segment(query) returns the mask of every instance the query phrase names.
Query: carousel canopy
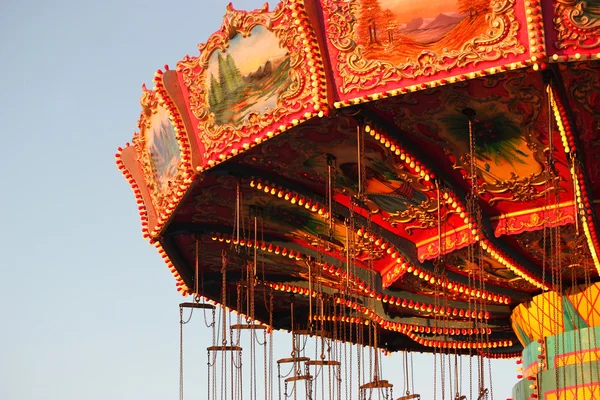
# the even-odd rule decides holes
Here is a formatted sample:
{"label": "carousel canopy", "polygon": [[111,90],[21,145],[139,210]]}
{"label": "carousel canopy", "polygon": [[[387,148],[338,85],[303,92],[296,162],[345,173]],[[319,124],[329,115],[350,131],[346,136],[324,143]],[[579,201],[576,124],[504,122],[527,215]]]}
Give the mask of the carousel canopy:
{"label": "carousel canopy", "polygon": [[[595,2],[522,0],[397,2],[390,0],[284,0],[272,10],[239,11],[228,5],[221,28],[198,47],[200,52],[156,73],[154,89],[143,88],[138,134],[117,155],[117,164],[133,188],[145,237],[155,246],[175,276],[177,291],[206,297],[245,314],[240,295],[252,284],[253,317],[278,329],[293,330],[290,306],[293,302],[296,321],[325,320],[329,335],[340,325],[378,325],[382,349],[432,351],[442,348],[464,353],[475,351],[492,356],[512,355],[534,338],[523,310],[511,321],[511,310],[547,290],[597,281],[600,266],[597,222],[600,194],[600,61],[600,9]],[[360,343],[362,336],[358,328],[343,339]],[[316,297],[325,304],[318,316],[312,311]]]}

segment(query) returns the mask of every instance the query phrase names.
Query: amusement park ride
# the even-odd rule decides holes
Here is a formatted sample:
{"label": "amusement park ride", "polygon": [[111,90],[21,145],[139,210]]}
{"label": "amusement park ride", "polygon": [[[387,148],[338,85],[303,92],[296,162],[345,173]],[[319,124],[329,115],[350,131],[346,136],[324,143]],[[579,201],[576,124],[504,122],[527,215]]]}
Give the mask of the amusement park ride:
{"label": "amusement park ride", "polygon": [[[462,394],[457,383],[440,398],[471,399],[493,398],[486,370],[489,358],[515,358],[522,369],[512,398],[584,399],[600,397],[598,280],[599,260],[600,156],[600,3],[596,0],[441,0],[419,1],[371,0],[284,0],[272,10],[239,11],[228,5],[221,29],[198,48],[200,52],[156,73],[154,90],[143,89],[138,133],[116,156],[118,166],[135,191],[144,237],[154,245],[175,277],[177,291],[194,299],[181,304],[182,328],[189,310],[201,308],[212,314],[213,345],[209,349],[209,398],[241,399],[246,376],[250,382],[250,398],[257,398],[257,362],[264,359],[265,398],[392,399],[394,394],[380,367],[379,353],[403,351],[406,370],[411,352],[432,352],[446,370],[435,371],[451,387],[458,370],[456,359],[468,355],[473,385]],[[289,330],[292,344],[289,359],[272,360],[272,330]],[[249,351],[252,363],[242,378],[241,356]],[[241,335],[253,337],[249,350],[239,345]],[[306,337],[317,337],[314,352],[306,350]],[[408,389],[401,399],[419,398]],[[279,380],[279,393],[273,390],[272,379]]]}

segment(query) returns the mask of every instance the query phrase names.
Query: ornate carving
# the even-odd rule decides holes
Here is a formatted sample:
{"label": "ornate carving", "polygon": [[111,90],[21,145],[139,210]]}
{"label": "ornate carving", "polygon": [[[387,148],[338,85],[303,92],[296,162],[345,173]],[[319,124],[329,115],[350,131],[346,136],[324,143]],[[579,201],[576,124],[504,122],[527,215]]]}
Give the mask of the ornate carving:
{"label": "ornate carving", "polygon": [[[306,108],[313,100],[314,90],[318,93],[319,86],[313,89],[313,80],[317,75],[306,73],[310,68],[307,63],[312,57],[306,52],[310,50],[302,43],[311,33],[302,25],[296,24],[289,7],[283,2],[273,11],[269,13],[268,4],[258,11],[250,12],[234,10],[229,4],[221,29],[210,37],[206,43],[198,46],[201,54],[197,57],[186,57],[177,65],[177,69],[182,75],[184,84],[189,92],[189,107],[192,113],[198,120],[198,130],[200,138],[205,147],[205,157],[209,158],[222,153],[236,143],[240,143],[272,125],[274,130],[279,129],[274,124],[295,113],[310,111]],[[239,34],[243,38],[249,37],[253,29],[260,25],[275,35],[281,47],[288,51],[290,65],[288,74],[289,82],[278,95],[275,108],[268,108],[263,112],[250,112],[243,120],[236,123],[230,122],[218,124],[209,106],[209,90],[206,84],[210,57],[217,51],[226,52],[232,39]]]}
{"label": "ornate carving", "polygon": [[364,48],[356,43],[354,35],[357,24],[357,16],[360,11],[359,0],[325,0],[322,5],[328,17],[327,36],[330,42],[339,52],[337,56],[337,71],[342,81],[341,93],[369,90],[387,83],[400,81],[404,79],[414,79],[421,76],[431,76],[444,71],[449,71],[454,68],[477,64],[481,62],[499,60],[511,55],[523,54],[527,49],[517,39],[519,24],[514,14],[515,0],[492,0],[490,13],[485,17],[489,27],[484,34],[469,39],[458,49],[445,49],[439,54],[424,49],[416,59],[407,58],[406,62],[396,65],[387,61],[366,58]]}
{"label": "ornate carving", "polygon": [[543,226],[547,224],[561,224],[569,222],[573,222],[573,216],[564,214],[560,211],[558,211],[555,216],[555,218],[551,218],[550,216],[544,217],[537,212],[530,215],[527,220],[519,220],[514,217],[511,218],[507,221],[506,228],[508,232],[516,232],[525,229],[537,228]]}
{"label": "ornate carving", "polygon": [[513,235],[528,231],[537,230],[546,227],[562,226],[563,225],[574,223],[573,207],[572,203],[557,209],[538,209],[528,214],[508,215],[500,219],[494,234],[498,237],[502,235]]}
{"label": "ornate carving", "polygon": [[[395,122],[402,130],[441,148],[452,162],[453,168],[461,170],[465,179],[470,179],[468,172],[470,164],[468,123],[462,112],[465,107],[473,108],[477,112],[474,127],[479,193],[487,195],[486,199],[492,207],[501,201],[520,202],[538,199],[557,190],[564,190],[558,186],[561,178],[556,168],[547,169],[547,130],[544,126],[543,100],[538,88],[527,82],[527,74],[516,72],[509,77],[491,77],[484,80],[461,83],[430,91],[431,98],[440,99],[422,110],[418,109],[418,102],[405,101],[406,96],[377,104],[379,108],[393,117]],[[476,95],[465,89],[477,87]]]}
{"label": "ornate carving", "polygon": [[[443,241],[442,245],[443,249],[443,255],[452,252],[469,244],[473,239],[473,237],[468,229],[463,229],[460,231],[456,231],[449,234],[443,234]],[[437,236],[423,245],[417,245],[418,249],[418,256],[420,261],[435,258],[440,255],[439,240]]]}
{"label": "ornate carving", "polygon": [[[169,200],[182,184],[184,180],[185,166],[181,159],[181,149],[175,130],[170,121],[171,117],[168,111],[159,104],[159,96],[154,90],[148,90],[144,84],[140,102],[142,110],[138,124],[140,132],[133,137],[132,144],[136,150],[138,161],[141,165],[147,187],[156,210],[161,214],[166,210]],[[165,139],[169,142],[160,143],[167,147],[153,145],[158,141],[154,129],[157,123],[172,131],[162,133],[166,134],[160,139]],[[167,157],[162,164],[169,168],[158,168],[156,164],[160,157]],[[167,151],[167,154],[157,154],[157,151]],[[153,135],[152,140],[149,135]]]}
{"label": "ornate carving", "polygon": [[[543,168],[540,172],[521,177],[511,172],[509,179],[501,180],[495,178],[492,182],[481,179],[478,190],[480,195],[487,193],[493,196],[488,201],[489,206],[495,206],[499,201],[522,202],[526,202],[541,198],[551,193],[558,191],[564,191],[564,189],[559,187],[560,177],[555,170],[546,175]],[[525,136],[528,140],[528,147],[532,148],[536,161],[543,165],[543,156],[539,143],[529,136]],[[453,168],[466,170],[470,163],[470,157],[467,153],[458,157],[456,162],[454,163]],[[464,178],[469,181],[469,176],[465,175]],[[506,196],[495,196],[493,195],[504,194]],[[536,188],[544,186],[541,190]]]}
{"label": "ornate carving", "polygon": [[[564,279],[583,278],[587,275],[594,274],[595,270],[585,238],[583,235],[577,233],[575,225],[571,223],[574,220],[572,215],[567,215],[568,220],[564,221],[564,225],[557,229],[558,224],[556,224],[547,236],[551,237],[555,237],[559,236],[558,242],[560,249],[559,253],[549,248],[549,243],[544,244],[544,234],[542,230],[532,231],[526,231],[516,236],[515,239],[523,251],[529,254],[530,258],[540,265],[544,265],[544,257],[547,260],[546,267],[548,270],[553,263],[561,266]],[[536,222],[541,221],[544,219],[540,217]],[[552,262],[547,261],[553,258]]]}
{"label": "ornate carving", "polygon": [[138,127],[140,131],[145,128],[149,128],[151,123],[151,119],[152,115],[156,113],[158,104],[158,98],[155,91],[150,90],[149,91],[144,83],[142,86],[142,95],[140,98],[140,104],[142,108],[142,112],[139,119],[138,123]]}
{"label": "ornate carving", "polygon": [[[418,229],[426,229],[433,228],[438,226],[438,214],[437,216],[438,207],[437,200],[429,198],[417,205],[410,205],[406,210],[388,214],[390,215],[385,220],[389,222],[394,227],[400,224],[402,225],[408,234],[412,234],[413,230]],[[442,223],[446,221],[452,212],[446,209],[446,213],[442,215],[441,219]]]}
{"label": "ornate carving", "polygon": [[[600,120],[600,88],[597,81],[600,79],[600,74],[598,70],[597,65],[585,63],[573,63],[568,65],[568,72],[573,74],[572,84],[568,85],[568,89],[571,94],[578,104],[597,119]],[[597,138],[593,129],[582,129],[582,134],[588,133],[592,137]]]}
{"label": "ornate carving", "polygon": [[553,16],[554,27],[557,32],[557,39],[554,44],[557,49],[591,49],[600,46],[600,8],[591,1],[579,0],[556,0],[554,7],[554,18]]}

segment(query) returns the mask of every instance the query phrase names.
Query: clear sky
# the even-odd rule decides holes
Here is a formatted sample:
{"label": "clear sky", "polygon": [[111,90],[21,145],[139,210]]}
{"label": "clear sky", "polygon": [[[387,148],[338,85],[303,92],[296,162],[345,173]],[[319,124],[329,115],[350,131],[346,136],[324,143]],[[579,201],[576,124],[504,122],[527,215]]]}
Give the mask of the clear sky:
{"label": "clear sky", "polygon": [[[166,63],[172,66],[186,54],[197,54],[196,45],[218,29],[227,3],[221,0],[167,1],[65,0],[46,1],[6,0],[0,1],[0,70],[3,83],[0,98],[1,143],[0,242],[0,400],[61,400],[176,399],[178,394],[178,303],[182,300],[175,289],[175,281],[153,247],[142,239],[133,194],[114,164],[115,149],[130,139],[136,129],[142,82],[150,86],[155,71]],[[186,385],[191,398],[203,399],[206,376],[205,355],[209,334],[197,320],[185,340],[191,352],[200,358],[187,357]],[[514,361],[494,362],[494,398],[505,399],[516,381]],[[427,399],[432,399],[432,362],[429,356],[415,355],[415,387]],[[400,356],[385,360],[384,376],[397,384],[395,395],[401,395]],[[275,359],[289,356],[289,339],[282,334],[276,336]],[[262,4],[258,0],[235,0],[237,9],[254,9]]]}

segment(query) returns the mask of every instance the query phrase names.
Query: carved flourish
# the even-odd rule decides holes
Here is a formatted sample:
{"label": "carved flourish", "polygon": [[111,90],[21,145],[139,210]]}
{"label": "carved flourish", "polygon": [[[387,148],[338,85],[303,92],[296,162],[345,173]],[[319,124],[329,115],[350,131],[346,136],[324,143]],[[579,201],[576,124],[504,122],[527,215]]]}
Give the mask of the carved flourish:
{"label": "carved flourish", "polygon": [[525,230],[537,229],[546,226],[550,226],[563,225],[567,223],[574,223],[573,214],[566,214],[559,210],[554,213],[549,213],[549,215],[544,215],[544,212],[535,212],[529,215],[526,219],[517,217],[511,217],[506,221],[505,230],[506,234],[512,234],[519,233]]}
{"label": "carved flourish", "polygon": [[[499,201],[520,202],[528,202],[558,191],[564,191],[564,189],[559,187],[560,177],[554,169],[548,174],[542,171],[521,177],[511,172],[511,176],[509,179],[501,180],[496,179],[492,182],[484,182],[481,178],[478,189],[479,195],[488,194],[493,195],[488,201],[489,206],[495,206]],[[536,161],[543,165],[544,158],[538,143],[528,136],[528,140],[531,139],[528,144],[533,151]],[[452,167],[456,169],[466,169],[470,164],[470,156],[467,154],[459,157]],[[463,179],[468,180],[471,178],[465,175]],[[537,188],[544,186],[541,190]],[[494,196],[500,194],[504,196]]]}
{"label": "carved flourish", "polygon": [[[221,29],[212,35],[205,44],[198,45],[201,54],[197,57],[185,57],[176,67],[182,75],[184,84],[189,92],[190,110],[197,119],[199,136],[205,147],[207,158],[220,154],[234,143],[239,143],[288,116],[293,113],[304,112],[313,98],[311,74],[306,73],[309,56],[303,42],[309,33],[303,26],[296,24],[288,7],[282,2],[274,11],[269,12],[267,3],[262,9],[252,12],[234,10],[230,4],[227,9]],[[248,37],[256,26],[263,26],[277,37],[281,47],[288,50],[290,59],[289,84],[278,97],[276,106],[262,113],[250,113],[247,118],[236,124],[228,123],[221,125],[215,123],[215,116],[209,111],[208,89],[205,83],[210,58],[215,51],[226,51],[232,38],[238,35]]]}
{"label": "carved flourish", "polygon": [[600,46],[600,10],[589,1],[579,0],[555,0],[553,23],[557,33],[557,39],[554,46],[558,49],[591,49]]}
{"label": "carved flourish", "polygon": [[[569,72],[573,74],[576,79],[574,83],[568,87],[571,94],[578,104],[591,114],[598,120],[600,120],[600,96],[600,88],[598,85],[598,79],[600,78],[600,74],[597,67],[592,64],[582,63],[574,63],[568,66]],[[593,128],[589,132],[591,136],[595,136]]]}
{"label": "carved flourish", "polygon": [[[462,231],[443,236],[443,253],[446,254],[465,246],[472,242],[473,238],[468,230],[462,230]],[[418,256],[421,261],[438,257],[440,254],[439,244],[436,236],[436,239],[425,246],[419,247],[418,250]]]}
{"label": "carved flourish", "polygon": [[342,80],[341,93],[347,93],[360,90],[368,90],[388,83],[425,76],[429,76],[458,67],[464,67],[471,64],[475,65],[481,62],[499,60],[511,54],[515,55],[524,53],[526,49],[517,39],[519,24],[514,13],[515,0],[495,0],[491,2],[491,10],[486,19],[489,25],[486,33],[466,41],[459,50],[445,50],[439,54],[425,50],[414,60],[409,59],[404,63],[397,65],[387,61],[366,59],[363,53],[364,48],[356,43],[353,36],[357,23],[357,16],[360,11],[358,0],[323,0],[323,6],[328,16],[327,36],[332,45],[339,51],[337,58],[337,71]]}
{"label": "carved flourish", "polygon": [[142,112],[139,119],[138,124],[138,128],[141,130],[150,128],[151,120],[152,115],[156,113],[158,104],[158,97],[154,91],[148,89],[144,83],[142,86],[142,95],[140,99],[140,104],[142,108]]}
{"label": "carved flourish", "polygon": [[[438,226],[438,217],[437,213],[438,209],[438,205],[436,200],[432,198],[429,198],[417,205],[411,205],[405,210],[394,213],[390,213],[388,218],[384,218],[393,226],[402,225],[408,234],[412,234],[413,230],[418,229],[428,229]],[[441,218],[441,222],[445,222],[451,213],[447,211]]]}

